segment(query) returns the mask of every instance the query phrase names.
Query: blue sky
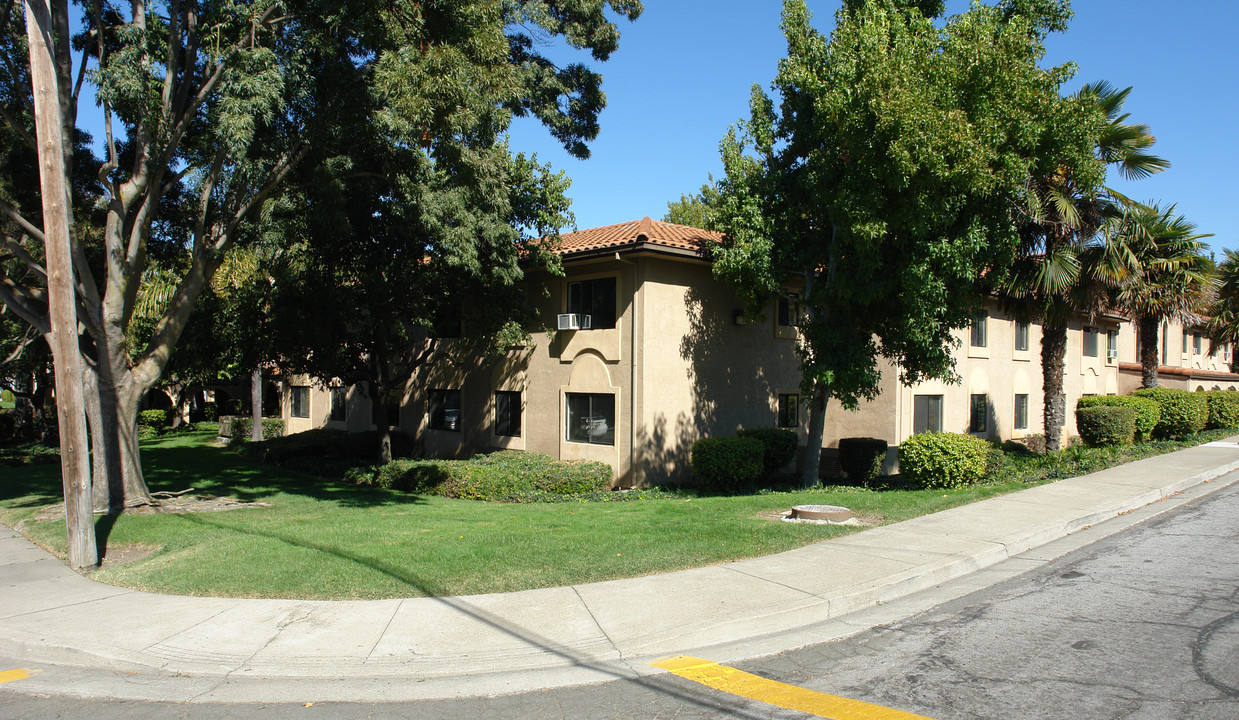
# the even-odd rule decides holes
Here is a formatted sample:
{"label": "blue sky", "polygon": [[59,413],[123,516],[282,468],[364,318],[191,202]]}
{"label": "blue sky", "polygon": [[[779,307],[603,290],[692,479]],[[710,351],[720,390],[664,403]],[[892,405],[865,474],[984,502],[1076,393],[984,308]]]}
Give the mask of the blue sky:
{"label": "blue sky", "polygon": [[[522,121],[512,128],[512,148],[534,153],[570,175],[577,226],[582,229],[664,214],[667,202],[698,189],[710,173],[722,174],[716,146],[730,124],[745,116],[751,83],[768,86],[786,49],[779,27],[781,3],[777,0],[646,0],[643,16],[634,23],[622,23],[620,48],[607,63],[594,66],[603,74],[608,106],[601,118],[601,135],[591,146],[592,158],[581,162],[566,155],[536,123]],[[1148,123],[1158,140],[1154,151],[1172,162],[1171,170],[1132,184],[1113,176],[1109,184],[1135,199],[1173,204],[1202,231],[1216,236],[1207,240],[1214,251],[1239,248],[1239,199],[1234,178],[1239,169],[1239,143],[1233,140],[1239,106],[1239,5],[1235,0],[1194,0],[1176,3],[1154,0],[1077,0],[1070,30],[1049,39],[1046,65],[1074,61],[1079,67],[1068,93],[1084,82],[1106,80],[1119,87],[1134,87],[1125,107],[1134,122]],[[831,28],[839,0],[809,0],[816,25],[825,31]],[[947,12],[966,11],[968,3],[950,0]]]}

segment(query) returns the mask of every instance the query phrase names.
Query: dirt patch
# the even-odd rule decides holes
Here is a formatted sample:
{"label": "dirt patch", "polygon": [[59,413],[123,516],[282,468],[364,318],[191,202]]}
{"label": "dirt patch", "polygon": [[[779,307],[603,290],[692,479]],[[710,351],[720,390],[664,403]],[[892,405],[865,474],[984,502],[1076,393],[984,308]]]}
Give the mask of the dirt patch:
{"label": "dirt patch", "polygon": [[[248,508],[261,508],[270,507],[270,503],[258,502],[244,502],[228,496],[202,496],[189,494],[193,488],[177,493],[163,492],[151,494],[155,503],[151,505],[126,508],[124,512],[130,514],[172,513],[179,514],[206,512],[215,512]],[[36,515],[27,521],[42,522],[63,519],[65,511],[63,503],[45,507]]]}
{"label": "dirt patch", "polygon": [[843,525],[869,527],[880,525],[885,521],[881,515],[871,514],[859,514],[845,521],[837,522],[826,520],[811,520],[791,518],[791,509],[787,510],[767,512],[760,515],[762,519],[774,522],[781,522]]}
{"label": "dirt patch", "polygon": [[99,569],[109,569],[130,563],[150,556],[161,550],[163,546],[155,546],[138,544],[116,545],[108,544],[100,561]]}

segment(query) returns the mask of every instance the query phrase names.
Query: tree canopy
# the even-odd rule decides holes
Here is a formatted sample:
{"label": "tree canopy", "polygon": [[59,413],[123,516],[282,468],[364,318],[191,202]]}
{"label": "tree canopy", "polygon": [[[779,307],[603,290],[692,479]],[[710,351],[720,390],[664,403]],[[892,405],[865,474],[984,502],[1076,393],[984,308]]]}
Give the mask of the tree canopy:
{"label": "tree canopy", "polygon": [[[904,383],[953,376],[951,331],[966,325],[982,297],[1004,275],[1019,241],[1015,218],[1028,201],[1029,181],[1065,164],[1079,167],[1083,176],[1096,165],[1091,142],[1101,116],[1087,103],[1059,94],[1073,67],[1040,68],[1046,34],[1063,29],[1069,13],[1066,2],[1002,2],[995,6],[978,5],[938,26],[913,3],[879,0],[851,3],[836,14],[836,27],[829,40],[814,28],[804,2],[786,0],[782,17],[789,55],[780,61],[772,98],[754,86],[750,118],[728,133],[721,146],[726,175],[720,184],[719,227],[729,239],[714,263],[717,275],[734,282],[752,310],[770,297],[795,286],[806,314],[801,327],[805,392],[812,398],[809,447],[820,446],[826,402],[834,396],[847,408],[877,394],[881,357],[897,365]],[[805,481],[816,480],[815,453],[809,453]]]}
{"label": "tree canopy", "polygon": [[[582,62],[559,66],[544,52],[549,40],[560,40],[602,62],[617,48],[619,29],[606,13],[633,20],[642,12],[639,0],[395,0],[327,0],[304,4],[204,0],[167,5],[83,3],[82,33],[71,38],[70,2],[51,3],[63,126],[75,129],[81,89],[91,83],[104,115],[104,157],[96,160],[64,143],[70,176],[90,179],[72,183],[77,223],[71,228],[86,378],[97,482],[111,506],[149,502],[138,459],[135,416],[140,399],[165,371],[195,305],[229,251],[256,239],[263,207],[301,183],[305,170],[346,173],[352,169],[348,145],[358,138],[379,138],[455,179],[462,208],[497,190],[506,170],[506,155],[492,152],[514,116],[536,116],[573,156],[586,157],[605,100],[599,74]],[[0,300],[33,325],[47,327],[39,245],[43,241],[37,203],[13,189],[36,172],[21,5],[10,1],[0,12],[0,51],[9,61],[0,77],[0,130],[14,141],[0,157],[0,198],[5,217]],[[143,338],[129,332],[140,290],[153,261],[172,277],[173,289]],[[447,224],[441,228],[468,258],[470,232]]]}

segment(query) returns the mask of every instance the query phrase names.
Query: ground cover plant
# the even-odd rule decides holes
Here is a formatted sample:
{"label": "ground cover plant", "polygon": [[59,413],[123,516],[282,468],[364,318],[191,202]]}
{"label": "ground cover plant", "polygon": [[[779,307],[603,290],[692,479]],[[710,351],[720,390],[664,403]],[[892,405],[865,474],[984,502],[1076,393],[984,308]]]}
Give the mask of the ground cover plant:
{"label": "ground cover plant", "polygon": [[[97,518],[96,528],[105,561],[95,579],[132,588],[177,594],[318,599],[383,598],[502,592],[638,576],[781,552],[863,528],[779,523],[776,514],[800,503],[849,506],[868,524],[890,523],[1229,435],[1234,430],[1217,430],[1185,440],[1099,448],[1075,446],[1045,456],[1008,442],[997,470],[982,484],[954,489],[912,489],[897,476],[881,478],[870,488],[826,484],[809,490],[730,496],[700,496],[688,491],[638,493],[632,502],[486,503],[349,484],[261,464],[244,455],[215,447],[212,431],[171,432],[143,443],[152,490],[222,496],[268,505],[230,511],[175,514],[131,513]],[[0,484],[0,522],[16,527],[44,547],[64,554],[65,523],[48,510],[61,500],[57,463],[21,464],[30,457],[56,458],[30,446],[5,449],[15,466]],[[137,557],[121,565],[116,557]]]}

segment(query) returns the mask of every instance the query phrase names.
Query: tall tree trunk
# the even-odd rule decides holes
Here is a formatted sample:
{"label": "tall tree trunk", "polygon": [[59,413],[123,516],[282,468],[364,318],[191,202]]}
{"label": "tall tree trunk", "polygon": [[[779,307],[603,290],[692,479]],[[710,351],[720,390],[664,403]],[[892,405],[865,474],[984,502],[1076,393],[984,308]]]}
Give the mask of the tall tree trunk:
{"label": "tall tree trunk", "polygon": [[54,65],[51,9],[46,0],[27,0],[27,29],[38,146],[51,337],[49,341],[53,354],[61,455],[62,483],[65,502],[69,563],[75,569],[98,565],[98,557],[90,498],[90,464],[82,386],[81,358],[79,353],[75,287],[69,226],[70,200],[65,161],[59,86]]}
{"label": "tall tree trunk", "polygon": [[260,366],[256,366],[251,374],[251,442],[258,442],[263,440],[263,428],[262,405],[263,399],[262,388],[263,374]]}
{"label": "tall tree trunk", "polygon": [[86,410],[90,433],[93,483],[92,490],[92,504],[95,512],[119,512],[123,507],[123,488],[119,446],[115,425],[115,393],[102,391],[99,374],[94,366],[86,363],[83,375],[83,386],[86,393]]}
{"label": "tall tree trunk", "polygon": [[830,395],[830,386],[816,381],[814,388],[814,393],[810,403],[810,419],[804,461],[802,480],[805,487],[811,487],[819,482],[821,452],[824,438],[825,417]]}
{"label": "tall tree trunk", "polygon": [[1041,355],[1043,376],[1044,429],[1047,453],[1061,449],[1061,437],[1066,415],[1066,397],[1063,389],[1065,356],[1067,341],[1067,329],[1065,325],[1052,326],[1048,324],[1043,326]]}
{"label": "tall tree trunk", "polygon": [[1137,319],[1137,324],[1142,372],[1142,387],[1147,388],[1158,387],[1159,348],[1158,343],[1158,319],[1154,317],[1142,317]]}
{"label": "tall tree trunk", "polygon": [[391,435],[391,428],[388,422],[388,389],[383,385],[370,384],[373,394],[372,400],[373,421],[379,431],[380,436],[379,447],[379,463],[386,464],[392,462]]}

